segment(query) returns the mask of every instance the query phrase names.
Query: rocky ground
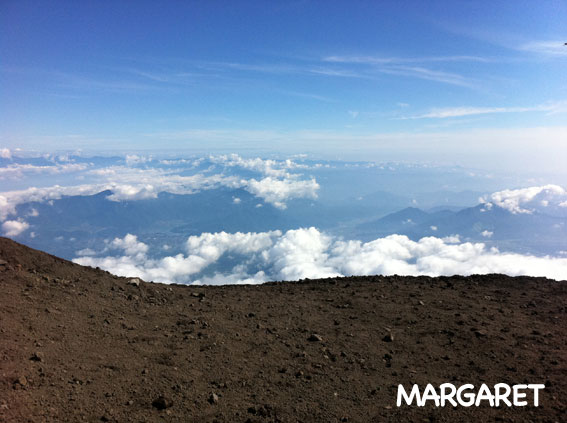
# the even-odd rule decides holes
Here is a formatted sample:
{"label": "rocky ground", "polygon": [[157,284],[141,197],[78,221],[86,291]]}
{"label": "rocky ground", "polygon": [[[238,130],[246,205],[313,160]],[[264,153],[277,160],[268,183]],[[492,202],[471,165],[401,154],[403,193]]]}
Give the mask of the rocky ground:
{"label": "rocky ground", "polygon": [[[544,279],[496,275],[434,278],[420,277],[357,277],[247,286],[198,287],[155,284],[117,277],[101,270],[85,268],[1,238],[0,249],[0,422],[118,421],[251,422],[490,421],[565,421],[567,414],[567,283]],[[538,407],[472,407],[396,406],[397,385],[441,384],[545,383]]]}

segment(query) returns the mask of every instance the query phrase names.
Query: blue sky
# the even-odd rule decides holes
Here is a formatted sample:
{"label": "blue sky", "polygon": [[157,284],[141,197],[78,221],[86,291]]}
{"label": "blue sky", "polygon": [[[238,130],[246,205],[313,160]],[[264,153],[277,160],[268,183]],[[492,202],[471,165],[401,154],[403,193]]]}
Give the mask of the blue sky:
{"label": "blue sky", "polygon": [[0,146],[26,150],[145,151],[213,151],[305,153],[351,159],[434,161],[522,170],[561,172],[567,155],[567,73],[567,48],[567,1],[427,1],[335,2],[331,1],[185,2],[57,1],[49,3],[5,0],[0,6],[0,85]]}

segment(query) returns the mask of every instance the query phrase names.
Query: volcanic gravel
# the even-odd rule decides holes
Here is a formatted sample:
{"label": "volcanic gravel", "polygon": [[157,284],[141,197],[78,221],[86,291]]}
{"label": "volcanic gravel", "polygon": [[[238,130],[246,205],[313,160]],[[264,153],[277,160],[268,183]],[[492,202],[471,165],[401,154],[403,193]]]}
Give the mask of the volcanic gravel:
{"label": "volcanic gravel", "polygon": [[[0,422],[346,422],[419,421],[428,422],[489,421],[565,421],[567,417],[567,283],[538,278],[495,275],[431,278],[427,277],[373,276],[269,283],[261,285],[195,286],[167,285],[117,277],[102,270],[83,267],[0,238]],[[459,385],[543,383],[546,387],[540,394],[540,406],[490,408],[485,402],[479,407],[395,406],[399,383],[409,391],[412,385],[440,384],[447,382]]]}

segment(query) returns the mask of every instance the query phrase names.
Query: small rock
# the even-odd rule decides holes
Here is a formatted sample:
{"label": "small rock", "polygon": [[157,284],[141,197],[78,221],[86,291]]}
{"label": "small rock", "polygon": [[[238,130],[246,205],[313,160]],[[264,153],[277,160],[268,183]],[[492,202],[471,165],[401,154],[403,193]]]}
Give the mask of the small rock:
{"label": "small rock", "polygon": [[388,333],[381,339],[385,342],[392,342],[394,341],[394,337],[392,333],[390,332]]}
{"label": "small rock", "polygon": [[313,334],[309,336],[308,341],[313,342],[322,342],[323,340],[323,339],[320,335],[316,334]]}
{"label": "small rock", "polygon": [[127,285],[136,286],[137,288],[140,284],[141,280],[138,278],[131,278],[127,283]]}
{"label": "small rock", "polygon": [[481,330],[478,330],[474,331],[474,333],[477,338],[486,337],[487,335],[487,333]]}
{"label": "small rock", "polygon": [[8,263],[6,260],[0,259],[0,266],[6,266]]}
{"label": "small rock", "polygon": [[418,303],[419,305],[424,306],[425,304],[421,299]]}
{"label": "small rock", "polygon": [[14,385],[19,385],[22,387],[26,387],[28,384],[27,378],[23,375],[19,377],[18,378],[14,383]]}
{"label": "small rock", "polygon": [[30,358],[31,362],[32,361],[42,362],[44,357],[42,352],[34,352]]}
{"label": "small rock", "polygon": [[172,400],[168,398],[163,396],[159,396],[159,397],[155,399],[152,403],[152,406],[159,410],[163,410],[168,408],[172,406],[173,404]]}
{"label": "small rock", "polygon": [[209,397],[208,402],[211,404],[217,404],[219,400],[219,399],[218,395],[214,393],[211,393]]}

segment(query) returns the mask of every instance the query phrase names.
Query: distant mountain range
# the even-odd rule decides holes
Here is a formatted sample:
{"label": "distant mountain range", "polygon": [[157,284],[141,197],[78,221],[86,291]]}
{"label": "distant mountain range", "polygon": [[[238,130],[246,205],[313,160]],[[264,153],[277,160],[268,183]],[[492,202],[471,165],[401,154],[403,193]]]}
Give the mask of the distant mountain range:
{"label": "distant mountain range", "polygon": [[518,252],[538,254],[557,254],[567,250],[567,219],[542,213],[537,211],[530,213],[513,213],[507,210],[496,206],[488,208],[481,204],[474,207],[466,208],[458,211],[446,210],[431,212],[426,212],[417,208],[409,207],[376,220],[357,225],[354,236],[365,241],[393,234],[403,234],[415,240],[428,236],[443,237],[458,235],[462,241],[470,241],[483,242],[490,246],[496,246],[500,249]]}
{"label": "distant mountain range", "polygon": [[[77,251],[87,249],[98,250],[105,249],[105,241],[131,233],[150,246],[153,255],[170,254],[183,250],[187,236],[210,232],[260,232],[313,226],[344,238],[368,241],[393,234],[406,235],[414,240],[429,236],[444,237],[458,235],[461,241],[482,242],[501,250],[543,255],[558,255],[567,250],[567,218],[538,212],[516,214],[498,207],[487,208],[483,205],[465,208],[439,206],[428,211],[408,206],[413,202],[409,198],[385,192],[377,192],[361,197],[339,202],[305,199],[290,200],[284,210],[265,203],[244,189],[219,188],[186,195],[180,195],[163,192],[156,198],[132,201],[111,201],[107,198],[113,192],[105,191],[91,196],[72,196],[48,202],[29,202],[17,206],[17,215],[25,217],[30,226],[28,230],[15,238],[33,247],[70,259],[77,257]],[[470,198],[476,193],[462,194]],[[454,199],[463,195],[453,194]]]}

